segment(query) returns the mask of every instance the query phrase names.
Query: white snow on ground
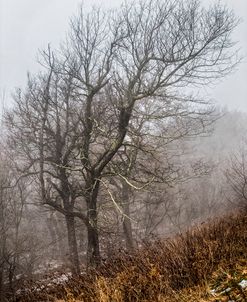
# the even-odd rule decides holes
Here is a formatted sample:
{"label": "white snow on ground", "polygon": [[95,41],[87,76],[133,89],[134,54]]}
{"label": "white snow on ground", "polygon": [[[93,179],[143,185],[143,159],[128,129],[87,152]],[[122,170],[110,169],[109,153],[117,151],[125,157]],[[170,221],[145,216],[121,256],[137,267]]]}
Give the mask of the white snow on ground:
{"label": "white snow on ground", "polygon": [[227,293],[231,291],[231,288],[229,287],[227,288],[220,293],[222,294]]}
{"label": "white snow on ground", "polygon": [[19,289],[17,290],[16,294],[19,295],[22,293],[33,292],[39,292],[50,287],[55,286],[53,285],[63,284],[69,280],[69,279],[72,275],[71,273],[68,273],[64,274],[59,274],[48,277],[45,279],[38,281],[38,283],[36,285],[29,288],[25,288]]}
{"label": "white snow on ground", "polygon": [[52,279],[51,282],[56,284],[60,284],[65,282],[69,280],[69,276],[70,278],[72,274],[70,273],[66,273],[68,274],[63,274],[57,277]]}
{"label": "white snow on ground", "polygon": [[247,286],[247,280],[242,280],[238,285],[242,287],[244,290]]}
{"label": "white snow on ground", "polygon": [[[247,280],[243,279],[242,281],[237,284],[243,289],[247,288]],[[231,290],[231,288],[229,287],[224,290],[220,292],[220,294],[224,294],[230,292]],[[217,288],[215,289],[210,290],[210,295],[211,293],[214,297],[216,295],[218,291],[217,292]],[[233,301],[227,301],[230,302],[235,302]]]}

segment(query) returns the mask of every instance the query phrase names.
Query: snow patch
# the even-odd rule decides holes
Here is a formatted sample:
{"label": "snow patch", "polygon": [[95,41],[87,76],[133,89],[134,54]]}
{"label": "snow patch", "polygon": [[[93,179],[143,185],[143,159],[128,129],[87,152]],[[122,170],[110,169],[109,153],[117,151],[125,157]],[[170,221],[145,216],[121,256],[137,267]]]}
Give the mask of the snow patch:
{"label": "snow patch", "polygon": [[241,281],[238,285],[241,286],[244,290],[247,286],[247,279],[246,281],[245,279]]}

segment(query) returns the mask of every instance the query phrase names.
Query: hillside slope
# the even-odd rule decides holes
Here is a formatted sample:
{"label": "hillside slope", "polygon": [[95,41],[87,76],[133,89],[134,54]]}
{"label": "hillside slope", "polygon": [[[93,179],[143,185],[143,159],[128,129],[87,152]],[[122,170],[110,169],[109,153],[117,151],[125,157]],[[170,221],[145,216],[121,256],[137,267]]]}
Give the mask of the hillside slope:
{"label": "hillside slope", "polygon": [[27,281],[17,293],[17,301],[86,301],[113,302],[158,301],[162,302],[183,301],[247,301],[247,213],[236,213],[201,225],[171,239],[145,243],[142,247],[131,254],[123,251],[118,251],[109,259],[105,260],[97,270],[92,270],[75,277],[64,274],[36,282]]}

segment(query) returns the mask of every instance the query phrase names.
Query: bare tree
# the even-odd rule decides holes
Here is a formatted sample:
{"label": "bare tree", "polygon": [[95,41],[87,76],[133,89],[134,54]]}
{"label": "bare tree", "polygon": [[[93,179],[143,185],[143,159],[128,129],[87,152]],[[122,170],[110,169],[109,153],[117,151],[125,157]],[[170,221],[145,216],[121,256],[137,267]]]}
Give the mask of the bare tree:
{"label": "bare tree", "polygon": [[14,300],[15,294],[15,286],[16,276],[22,264],[22,258],[28,251],[29,247],[25,239],[27,235],[20,231],[24,218],[24,208],[27,198],[27,191],[26,187],[27,183],[20,181],[17,185],[16,181],[17,177],[16,172],[7,156],[6,156],[1,149],[0,158],[0,301],[5,301],[6,297],[11,296]]}
{"label": "bare tree", "polygon": [[27,90],[24,96],[17,91],[15,98],[16,102],[16,107],[11,114],[6,114],[6,121],[13,134],[9,138],[9,146],[14,149],[18,168],[23,176],[33,177],[38,180],[38,186],[42,204],[50,206],[57,211],[64,215],[67,227],[68,243],[71,261],[72,272],[76,274],[79,273],[79,259],[76,238],[75,221],[75,217],[79,217],[87,225],[87,219],[83,212],[75,211],[75,205],[76,201],[81,195],[81,190],[75,175],[72,173],[74,162],[74,156],[73,152],[79,143],[81,134],[81,115],[77,112],[78,106],[73,107],[74,98],[72,95],[71,79],[68,76],[63,78],[59,77],[51,71],[48,75],[41,75],[36,79],[29,77]]}
{"label": "bare tree", "polygon": [[236,205],[236,204],[245,209],[246,209],[247,201],[247,163],[246,142],[240,149],[237,153],[231,155],[230,158],[229,163],[229,167],[225,170],[225,174],[228,182],[230,185],[233,192],[233,194],[229,199],[229,195],[228,198],[232,203]]}
{"label": "bare tree", "polygon": [[[45,79],[45,89],[40,102],[43,112],[31,111],[30,115],[35,115],[40,126],[36,136],[42,147],[46,137],[45,130],[49,122],[49,104],[51,97],[52,78],[68,79],[74,92],[69,95],[71,101],[67,104],[71,110],[72,106],[81,114],[73,113],[81,127],[77,137],[73,135],[73,145],[69,145],[69,155],[74,161],[56,163],[61,173],[75,175],[73,179],[79,180],[80,193],[86,203],[86,215],[81,210],[80,214],[87,226],[88,234],[88,263],[97,264],[100,260],[99,236],[97,222],[97,211],[99,191],[105,177],[109,177],[123,149],[139,149],[145,153],[160,158],[162,146],[169,139],[176,139],[201,133],[209,121],[209,116],[212,111],[207,102],[188,93],[186,87],[211,83],[216,79],[225,76],[236,64],[234,44],[230,38],[232,33],[238,22],[232,12],[217,4],[208,9],[201,8],[199,1],[162,1],[150,0],[131,4],[125,3],[117,12],[105,12],[95,9],[86,15],[82,10],[71,20],[71,30],[66,42],[58,52],[46,51],[43,55],[43,63],[48,69],[48,74]],[[49,186],[43,174],[51,172],[46,167],[50,162],[42,148],[38,152],[41,188]],[[156,174],[150,171],[144,182],[159,178],[162,173],[157,164],[153,164]],[[132,133],[137,133],[149,148],[142,150],[140,144],[134,144],[131,140]],[[71,191],[65,178],[64,187],[60,190],[63,195]],[[54,121],[61,120],[66,124],[66,116],[57,113]],[[138,121],[145,117],[145,122],[140,132]],[[173,132],[167,129],[167,123],[176,125]],[[22,104],[28,100],[24,94],[17,103]],[[47,193],[43,191],[41,196],[47,201]],[[53,152],[61,150],[61,146],[53,149]],[[56,184],[52,181],[51,188],[56,189]],[[26,143],[22,148],[26,149]],[[154,144],[155,150],[151,149]]]}

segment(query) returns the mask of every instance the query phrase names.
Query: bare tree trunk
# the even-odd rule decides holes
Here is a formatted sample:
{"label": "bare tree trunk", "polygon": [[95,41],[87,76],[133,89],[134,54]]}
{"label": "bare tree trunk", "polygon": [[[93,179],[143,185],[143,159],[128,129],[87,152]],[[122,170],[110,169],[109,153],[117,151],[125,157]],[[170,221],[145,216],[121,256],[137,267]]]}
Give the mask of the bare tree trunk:
{"label": "bare tree trunk", "polygon": [[97,200],[99,189],[99,180],[92,179],[88,181],[88,193],[86,197],[87,207],[87,213],[88,223],[89,221],[87,228],[88,237],[87,256],[87,265],[90,266],[97,267],[98,264],[99,266],[100,260],[99,235],[98,231],[97,210]]}
{"label": "bare tree trunk", "polygon": [[15,301],[15,288],[14,284],[15,272],[15,268],[16,264],[15,263],[15,259],[13,259],[13,263],[10,263],[9,265],[8,274],[9,286],[9,290],[11,294],[12,300]]}
{"label": "bare tree trunk", "polygon": [[67,229],[68,241],[69,250],[71,265],[71,269],[73,274],[76,275],[80,273],[79,259],[77,245],[75,227],[75,221],[74,217],[70,216],[71,215],[67,215],[65,216]]}
{"label": "bare tree trunk", "polygon": [[52,257],[55,258],[60,252],[59,250],[57,240],[58,242],[56,231],[54,227],[54,225],[53,220],[55,219],[53,215],[51,213],[50,217],[47,217],[46,219],[47,227],[49,231],[51,237],[52,243]]}
{"label": "bare tree trunk", "polygon": [[4,295],[5,297],[4,282],[4,277],[3,264],[0,264],[1,265],[0,268],[0,302],[4,302],[6,301]]}
{"label": "bare tree trunk", "polygon": [[87,255],[87,264],[90,266],[97,266],[100,262],[99,238],[97,222],[97,213],[96,200],[91,200],[87,203],[88,209],[87,214],[89,223],[87,227],[88,238]]}
{"label": "bare tree trunk", "polygon": [[57,241],[57,247],[58,251],[57,255],[59,255],[60,259],[64,259],[65,253],[62,251],[64,251],[64,247],[63,240],[64,236],[63,229],[61,229],[61,225],[59,221],[58,221],[56,217],[53,221],[54,231],[56,235]]}
{"label": "bare tree trunk", "polygon": [[129,250],[133,250],[134,246],[133,237],[132,226],[130,218],[130,190],[129,185],[124,182],[122,182],[122,206],[124,214],[125,215],[123,221],[123,230],[125,239],[126,247]]}

